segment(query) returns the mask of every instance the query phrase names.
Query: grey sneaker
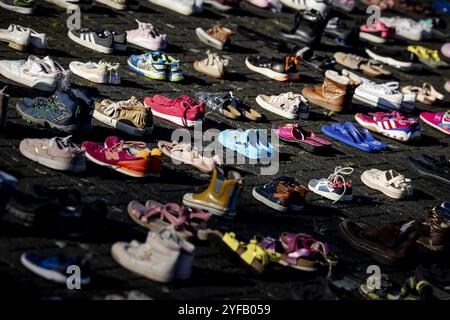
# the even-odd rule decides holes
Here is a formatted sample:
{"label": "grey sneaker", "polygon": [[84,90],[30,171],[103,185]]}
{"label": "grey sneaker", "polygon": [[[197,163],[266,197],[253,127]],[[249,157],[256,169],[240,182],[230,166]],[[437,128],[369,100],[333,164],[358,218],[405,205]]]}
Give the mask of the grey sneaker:
{"label": "grey sneaker", "polygon": [[114,38],[112,33],[106,33],[97,31],[90,29],[72,29],[68,31],[68,37],[75,42],[81,45],[102,53],[109,54],[113,53],[114,47]]}
{"label": "grey sneaker", "polygon": [[76,145],[71,142],[70,138],[71,136],[64,138],[57,137],[50,139],[26,139],[22,140],[19,146],[20,152],[27,158],[50,168],[57,170],[77,172],[84,171],[86,167],[85,157],[83,151]]}

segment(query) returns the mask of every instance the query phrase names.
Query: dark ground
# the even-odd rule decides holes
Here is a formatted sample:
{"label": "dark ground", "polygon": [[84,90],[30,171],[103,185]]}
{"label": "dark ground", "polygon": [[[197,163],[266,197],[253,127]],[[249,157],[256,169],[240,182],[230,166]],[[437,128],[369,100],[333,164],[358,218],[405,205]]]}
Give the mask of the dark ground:
{"label": "dark ground", "polygon": [[[292,285],[318,277],[324,277],[326,273],[276,272],[262,278],[256,276],[214,242],[197,244],[196,258],[192,278],[184,283],[161,285],[133,274],[120,267],[110,256],[110,247],[115,241],[144,240],[147,233],[127,216],[126,205],[133,199],[144,201],[151,198],[163,202],[180,202],[184,193],[202,190],[209,182],[208,176],[185,166],[176,166],[167,160],[161,178],[135,179],[99,167],[90,163],[86,172],[77,175],[57,172],[25,159],[18,151],[19,142],[25,137],[52,137],[51,133],[30,128],[17,117],[14,106],[19,97],[38,97],[39,93],[12,83],[1,77],[0,86],[8,85],[7,93],[11,94],[8,129],[4,138],[0,138],[0,168],[20,178],[19,189],[30,183],[77,188],[89,200],[100,198],[107,201],[109,211],[106,232],[99,243],[85,243],[34,235],[28,230],[7,222],[0,225],[0,290],[8,296],[87,298],[137,289],[155,298],[196,299],[256,298],[265,299],[290,299]],[[340,257],[340,263],[333,276],[337,279],[345,275],[364,281],[367,266],[375,263],[371,259],[348,246],[339,236],[337,228],[341,216],[374,225],[380,225],[393,221],[421,218],[431,207],[449,199],[449,189],[418,177],[406,164],[405,157],[426,151],[435,154],[448,153],[449,137],[423,124],[423,139],[415,145],[402,144],[386,138],[380,138],[391,147],[387,152],[369,155],[340,143],[335,143],[336,154],[332,156],[315,156],[283,143],[279,175],[291,175],[306,183],[312,178],[327,177],[338,166],[352,166],[355,170],[353,175],[355,200],[349,204],[334,204],[313,194],[308,194],[306,210],[299,216],[277,214],[251,197],[251,188],[269,181],[274,177],[258,175],[259,167],[242,164],[239,168],[247,172],[237,218],[233,221],[220,221],[216,223],[236,232],[240,239],[249,240],[255,233],[276,236],[285,231],[305,231],[321,235]],[[74,75],[73,82],[85,89],[96,99],[127,100],[132,94],[141,99],[157,93],[174,97],[183,94],[192,95],[199,90],[218,91],[233,90],[235,94],[255,105],[254,99],[258,93],[275,94],[288,91],[298,92],[307,84],[321,81],[321,74],[303,70],[301,81],[283,83],[274,81],[249,71],[244,65],[245,57],[250,54],[281,55],[257,43],[248,41],[237,33],[233,39],[233,47],[223,54],[231,57],[231,73],[226,80],[213,80],[197,73],[192,66],[193,61],[204,57],[204,52],[209,49],[196,38],[194,30],[199,26],[207,28],[214,23],[221,23],[235,30],[240,23],[275,36],[279,29],[292,23],[293,13],[285,11],[280,15],[242,3],[242,11],[231,16],[206,9],[201,16],[185,17],[142,1],[140,12],[120,12],[98,5],[88,12],[82,12],[82,27],[107,27],[125,31],[135,27],[134,19],[152,23],[168,35],[170,45],[167,52],[181,60],[186,80],[180,84],[154,81],[134,74],[127,68],[126,59],[136,49],[129,49],[128,53],[105,56],[78,45],[68,39],[65,23],[68,16],[63,10],[42,1],[37,1],[40,6],[35,16],[25,16],[0,9],[0,28],[7,28],[11,22],[26,26],[48,34],[48,53],[67,69],[71,60],[120,62],[123,79],[121,86],[96,85]],[[93,252],[94,281],[90,287],[72,291],[34,275],[22,267],[18,257],[26,250],[34,250],[42,254],[61,252],[68,253]],[[364,186],[358,176],[368,168],[394,169],[413,179],[415,188],[414,196],[410,200],[396,201]],[[449,71],[424,70],[418,74],[404,74],[394,70],[394,78],[405,84],[421,85],[426,80],[443,93],[444,78],[450,78]],[[311,119],[301,123],[307,128],[319,132],[322,125],[330,121],[353,120],[353,114],[333,115],[332,119],[325,119],[321,109],[313,108]],[[252,128],[253,123],[225,120],[208,114],[209,127],[226,128]],[[157,120],[154,134],[146,140],[153,147],[159,139],[169,139],[173,125]],[[381,270],[401,282],[414,270],[416,261],[407,266],[394,269],[383,266]],[[100,141],[114,132],[94,120],[95,127],[88,139]],[[1,45],[0,59],[26,59],[27,55]],[[270,121],[255,126],[268,129],[273,123],[288,122],[258,108]],[[436,107],[419,106],[414,115],[425,109],[445,111],[449,101],[448,94],[444,106]],[[371,111],[368,106],[355,103],[355,111]],[[337,48],[323,45],[320,49],[332,54]],[[427,46],[438,48],[441,43],[428,41]],[[439,257],[424,257],[429,261],[445,261]],[[355,18],[362,19],[364,14],[360,7]],[[445,298],[450,296],[437,291],[438,297]],[[333,12],[345,18],[349,16],[340,12]],[[80,143],[84,137],[75,137]]]}

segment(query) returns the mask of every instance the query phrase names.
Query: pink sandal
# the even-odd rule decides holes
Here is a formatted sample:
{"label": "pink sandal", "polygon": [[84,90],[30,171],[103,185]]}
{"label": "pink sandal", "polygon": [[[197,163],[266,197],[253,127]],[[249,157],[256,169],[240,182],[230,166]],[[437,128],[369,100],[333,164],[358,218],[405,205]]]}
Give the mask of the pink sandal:
{"label": "pink sandal", "polygon": [[298,124],[286,124],[286,125],[274,127],[275,133],[282,140],[290,143],[294,143],[298,145],[307,151],[312,152],[322,152],[326,150],[330,147],[332,143],[303,128]]}

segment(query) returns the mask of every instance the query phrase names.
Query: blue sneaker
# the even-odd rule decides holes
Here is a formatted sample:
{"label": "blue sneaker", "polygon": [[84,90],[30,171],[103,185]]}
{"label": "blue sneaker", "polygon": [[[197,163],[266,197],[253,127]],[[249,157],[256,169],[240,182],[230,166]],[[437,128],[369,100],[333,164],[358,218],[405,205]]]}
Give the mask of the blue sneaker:
{"label": "blue sneaker", "polygon": [[313,192],[331,200],[335,202],[340,201],[352,201],[352,182],[349,180],[344,178],[345,175],[349,175],[353,172],[353,168],[347,167],[343,168],[339,166],[340,167],[336,167],[334,173],[327,178],[315,179],[310,180],[308,184],[308,188]]}
{"label": "blue sneaker", "polygon": [[74,265],[79,267],[81,271],[80,274],[80,284],[86,285],[90,283],[91,279],[89,275],[88,256],[82,257],[66,257],[62,255],[54,255],[46,257],[40,256],[31,252],[24,252],[21,257],[21,262],[25,268],[38,275],[48,280],[66,284],[68,277],[72,275],[73,271],[68,271],[68,267]]}
{"label": "blue sneaker", "polygon": [[235,130],[230,129],[222,131],[219,135],[218,141],[227,148],[231,150],[235,151],[251,159],[259,159],[265,157],[271,157],[273,150],[273,146],[269,143],[266,135],[260,130],[252,129],[248,129],[244,131],[240,130]]}
{"label": "blue sneaker", "polygon": [[281,212],[285,212],[289,210],[300,211],[304,208],[305,196],[308,191],[305,186],[301,185],[296,179],[290,177],[282,176],[263,186],[255,187],[252,192],[253,197],[271,208]]}
{"label": "blue sneaker", "polygon": [[167,70],[168,80],[172,82],[176,82],[181,81],[184,79],[180,65],[180,62],[172,57],[166,54],[165,54]]}
{"label": "blue sneaker", "polygon": [[130,69],[149,78],[157,80],[166,80],[167,78],[166,73],[167,65],[166,55],[162,52],[156,51],[154,52],[150,52],[140,55],[131,55],[127,61],[128,65]]}
{"label": "blue sneaker", "polygon": [[6,205],[14,188],[17,183],[17,179],[14,177],[2,171],[0,171],[0,218]]}

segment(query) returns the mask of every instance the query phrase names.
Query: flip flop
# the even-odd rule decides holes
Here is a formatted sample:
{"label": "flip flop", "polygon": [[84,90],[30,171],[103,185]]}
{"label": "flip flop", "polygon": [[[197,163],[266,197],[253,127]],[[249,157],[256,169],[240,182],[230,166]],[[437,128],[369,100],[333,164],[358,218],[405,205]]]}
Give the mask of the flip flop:
{"label": "flip flop", "polygon": [[286,124],[288,125],[274,127],[274,133],[282,140],[287,142],[296,144],[306,150],[312,152],[318,152],[323,151],[331,146],[331,142],[328,141],[320,137],[316,136],[313,132],[306,130],[297,124]]}
{"label": "flip flop", "polygon": [[360,127],[362,132],[363,133],[359,132],[355,126],[352,122],[346,122],[342,123],[334,123],[330,125],[324,125],[322,128],[322,132],[327,135],[333,138],[346,144],[367,152],[371,152],[383,150],[387,148],[385,144],[373,138],[373,137],[367,129]]}

